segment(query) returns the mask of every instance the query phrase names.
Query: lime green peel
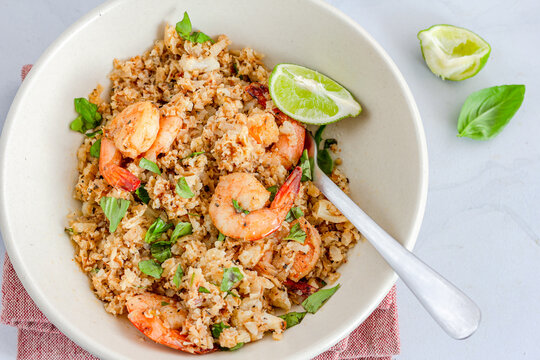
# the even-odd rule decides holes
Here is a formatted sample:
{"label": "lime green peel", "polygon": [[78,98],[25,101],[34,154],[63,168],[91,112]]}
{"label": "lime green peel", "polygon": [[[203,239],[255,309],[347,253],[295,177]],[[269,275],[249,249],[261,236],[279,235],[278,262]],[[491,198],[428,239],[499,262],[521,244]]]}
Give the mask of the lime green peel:
{"label": "lime green peel", "polygon": [[357,116],[361,111],[361,106],[347,89],[328,77],[316,71],[295,64],[278,64],[273,70],[269,80],[269,91],[275,105],[285,114],[303,123],[319,125],[333,123],[346,117]]}
{"label": "lime green peel", "polygon": [[423,56],[429,69],[436,75],[444,79],[459,81],[469,78],[477,74],[481,70],[488,60],[491,50],[490,45],[478,35],[469,30],[451,25],[435,25],[427,29],[420,31],[418,35]]}

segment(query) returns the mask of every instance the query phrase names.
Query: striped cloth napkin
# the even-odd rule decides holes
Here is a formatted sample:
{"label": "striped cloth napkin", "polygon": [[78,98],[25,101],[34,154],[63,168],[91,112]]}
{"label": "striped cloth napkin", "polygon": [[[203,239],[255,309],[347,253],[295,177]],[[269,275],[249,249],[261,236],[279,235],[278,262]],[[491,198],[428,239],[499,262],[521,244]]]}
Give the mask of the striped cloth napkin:
{"label": "striped cloth napkin", "polygon": [[[15,272],[7,254],[4,262],[2,286],[2,310],[0,316],[0,323],[18,328],[18,360],[92,360],[98,359],[77,345],[60,332],[40,311],[26,292]],[[375,360],[391,360],[391,356],[399,353],[400,349],[398,319],[395,290],[395,285],[375,311],[356,329],[352,333],[325,352],[314,359],[317,360],[347,360],[352,359]],[[31,65],[24,65],[21,75],[23,79],[31,69]]]}

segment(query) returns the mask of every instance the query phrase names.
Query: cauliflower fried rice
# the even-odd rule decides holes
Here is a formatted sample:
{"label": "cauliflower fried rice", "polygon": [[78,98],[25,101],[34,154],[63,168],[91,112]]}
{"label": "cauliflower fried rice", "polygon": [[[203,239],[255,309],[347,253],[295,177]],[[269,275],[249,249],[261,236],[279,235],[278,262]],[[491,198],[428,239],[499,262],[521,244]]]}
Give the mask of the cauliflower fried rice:
{"label": "cauliflower fried rice", "polygon": [[[183,40],[171,26],[166,26],[164,40],[157,40],[153,47],[142,55],[124,61],[116,59],[110,77],[112,87],[109,94],[103,94],[100,85],[90,95],[88,100],[98,106],[105,127],[126,107],[139,101],[148,101],[160,108],[162,116],[176,116],[182,118],[182,125],[169,150],[155,158],[161,175],[139,167],[139,160],[124,158],[122,166],[138,178],[151,199],[147,205],[132,193],[110,186],[99,171],[99,159],[90,155],[90,147],[103,136],[85,138],[77,153],[79,175],[74,194],[82,203],[81,210],[69,216],[71,235],[75,248],[75,258],[89,278],[93,290],[109,313],[117,315],[127,314],[130,298],[148,293],[164,296],[160,309],[143,313],[147,317],[161,317],[166,328],[176,330],[186,342],[203,352],[219,348],[230,348],[260,339],[269,331],[276,340],[282,337],[287,323],[278,316],[305,299],[306,289],[316,290],[326,283],[334,283],[339,277],[337,270],[347,259],[347,252],[362,236],[320,192],[311,181],[303,181],[293,204],[303,212],[303,217],[320,235],[320,253],[314,267],[298,281],[291,281],[289,276],[296,258],[309,251],[307,244],[285,239],[296,222],[283,221],[278,230],[261,240],[249,241],[222,236],[214,224],[208,210],[220,177],[233,173],[251,173],[265,188],[282,186],[291,171],[279,161],[272,161],[272,145],[276,143],[278,135],[290,131],[285,124],[277,125],[272,114],[273,103],[269,98],[265,107],[245,90],[252,83],[268,83],[269,71],[263,64],[261,55],[251,49],[229,50],[230,40],[222,34],[216,42],[194,43]],[[193,232],[179,238],[170,248],[170,257],[158,264],[163,271],[158,278],[143,273],[138,266],[141,261],[154,259],[144,236],[158,217],[167,223],[190,222]],[[109,222],[99,204],[102,196],[130,200],[129,209],[114,232],[109,232]],[[243,277],[226,293],[220,288],[225,269],[238,268]],[[268,120],[275,134],[250,132],[250,124]],[[338,167],[330,176],[344,191],[348,193],[348,180]],[[194,196],[187,198],[179,196],[174,187],[182,176]],[[159,236],[163,242],[171,238],[174,226]],[[222,330],[216,338],[212,332],[214,324],[222,324]],[[184,275],[174,279],[179,265]]]}

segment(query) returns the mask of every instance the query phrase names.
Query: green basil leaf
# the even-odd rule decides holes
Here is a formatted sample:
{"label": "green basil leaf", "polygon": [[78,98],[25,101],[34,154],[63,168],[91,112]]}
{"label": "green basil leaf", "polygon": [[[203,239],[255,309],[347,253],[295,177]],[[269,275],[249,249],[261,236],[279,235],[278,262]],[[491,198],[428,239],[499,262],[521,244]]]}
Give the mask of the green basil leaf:
{"label": "green basil leaf", "polygon": [[160,264],[159,264],[154,260],[143,260],[145,261],[140,261],[138,264],[140,271],[147,275],[151,276],[157,279],[159,279],[163,273],[163,269]]}
{"label": "green basil leaf", "polygon": [[494,137],[501,132],[521,106],[524,99],[525,89],[525,85],[502,85],[488,88],[472,93],[466,100],[462,107],[458,120],[458,124],[457,128],[459,137],[467,137],[477,140],[488,140]]}
{"label": "green basil leaf", "polygon": [[192,25],[188,14],[185,11],[183,19],[176,24],[176,30],[179,36],[184,39],[192,42],[199,43],[203,43],[207,41],[214,43],[214,40],[205,34],[201,32],[195,32],[191,35],[192,29]]}
{"label": "green basil leaf", "polygon": [[306,234],[302,229],[299,223],[295,223],[291,228],[289,234],[283,239],[286,240],[293,240],[303,244],[306,238]]}
{"label": "green basil leaf", "polygon": [[321,140],[322,142],[322,135],[327,125],[320,125],[315,134],[314,138],[317,148],[318,149],[319,149]]}
{"label": "green basil leaf", "polygon": [[152,243],[150,248],[152,256],[159,262],[161,263],[168,259],[172,257],[171,248],[171,243],[170,243],[166,241],[161,241],[153,243]]}
{"label": "green basil leaf", "polygon": [[204,287],[200,286],[198,290],[199,293],[210,293],[210,291]]}
{"label": "green basil leaf", "polygon": [[334,287],[329,289],[323,289],[316,292],[303,301],[301,305],[306,311],[313,314],[317,312],[332,295],[339,289],[340,285],[339,284]]}
{"label": "green basil leaf", "polygon": [[189,222],[179,222],[176,226],[171,236],[170,242],[173,244],[181,237],[192,234],[192,224]]}
{"label": "green basil leaf", "polygon": [[300,323],[303,319],[307,313],[308,312],[289,312],[289,313],[282,315],[278,317],[286,321],[286,328],[288,329]]}
{"label": "green basil leaf", "polygon": [[247,214],[251,213],[249,211],[244,209],[239,205],[237,200],[233,199],[232,198],[232,203],[236,211],[236,212],[240,213],[242,212],[247,215]]}
{"label": "green basil leaf", "polygon": [[232,289],[235,284],[243,279],[243,275],[240,270],[236,267],[230,267],[232,268],[228,268],[224,269],[223,278],[221,283],[220,290],[224,292],[227,292]]}
{"label": "green basil leaf", "polygon": [[266,189],[268,191],[271,193],[269,200],[271,202],[273,201],[277,193],[278,189],[276,185],[272,186],[271,186]]}
{"label": "green basil leaf", "polygon": [[218,236],[217,241],[224,241],[225,239],[225,235],[220,232],[219,232]]}
{"label": "green basil leaf", "polygon": [[324,149],[328,149],[333,145],[338,143],[336,139],[332,138],[328,139],[327,138],[324,142]]}
{"label": "green basil leaf", "polygon": [[176,185],[176,193],[183,198],[192,198],[194,195],[186,181],[185,177],[181,177],[178,181]]}
{"label": "green basil leaf", "polygon": [[215,42],[212,38],[205,34],[201,32],[194,32],[190,37],[190,41],[194,42],[195,43],[203,43],[207,41],[209,41],[213,43]]}
{"label": "green basil leaf", "polygon": [[180,286],[181,280],[184,275],[183,268],[182,270],[181,264],[178,264],[177,268],[173,277],[173,282],[178,289]]}
{"label": "green basil leaf", "polygon": [[142,169],[148,170],[159,175],[161,174],[161,172],[157,164],[145,158],[141,158],[140,162],[139,163],[139,167],[144,168]]}
{"label": "green basil leaf", "polygon": [[221,347],[221,350],[224,351],[234,351],[240,349],[242,346],[243,348],[244,342],[239,342],[239,343],[235,345],[235,346],[231,348]]}
{"label": "green basil leaf", "polygon": [[185,159],[192,158],[205,153],[205,151],[201,151],[199,152],[194,152],[184,158]]}
{"label": "green basil leaf", "polygon": [[324,173],[328,175],[332,174],[332,173],[334,166],[334,162],[332,158],[328,149],[323,149],[318,152],[317,157],[317,162],[319,167]]}
{"label": "green basil leaf", "polygon": [[103,134],[103,130],[101,129],[99,129],[93,132],[87,133],[85,135],[90,138],[92,138],[99,134]]}
{"label": "green basil leaf", "polygon": [[163,301],[161,302],[161,306],[166,306],[170,305],[170,303]]}
{"label": "green basil leaf", "polygon": [[145,242],[148,243],[152,243],[158,240],[164,232],[165,232],[173,226],[173,224],[164,222],[161,218],[158,217],[151,226],[150,226],[145,235]]}
{"label": "green basil leaf", "polygon": [[211,330],[212,336],[216,339],[218,339],[223,330],[227,328],[230,328],[230,326],[225,324],[222,322],[214,324],[211,325]]}
{"label": "green basil leaf", "polygon": [[302,170],[302,177],[301,181],[303,182],[308,180],[312,180],[312,167],[310,159],[308,155],[307,150],[304,150],[300,159],[300,166]]}
{"label": "green basil leaf", "polygon": [[[72,130],[80,132],[84,134],[89,130],[93,129],[100,125],[102,119],[101,114],[97,111],[98,107],[84,98],[74,98],[75,111],[80,115],[76,119],[71,122],[70,127]],[[89,135],[94,135],[98,132]]]}
{"label": "green basil leaf", "polygon": [[185,13],[184,11],[184,15],[182,20],[176,23],[176,30],[179,35],[183,38],[184,38],[190,34],[192,30],[192,25],[189,16],[186,11]]}
{"label": "green basil leaf", "polygon": [[292,207],[289,211],[287,215],[285,220],[288,222],[292,222],[292,221],[301,217],[305,215],[304,214],[300,207]]}
{"label": "green basil leaf", "polygon": [[113,234],[116,230],[120,222],[125,215],[128,208],[130,204],[129,200],[122,199],[118,199],[113,197],[102,197],[100,201],[100,206],[110,223],[109,226],[109,232]]}
{"label": "green basil leaf", "polygon": [[97,139],[91,147],[90,150],[90,155],[94,157],[99,158],[100,156],[101,143],[101,139]]}
{"label": "green basil leaf", "polygon": [[148,193],[143,184],[138,188],[136,189],[135,193],[139,200],[146,204],[148,204],[150,200],[149,194]]}

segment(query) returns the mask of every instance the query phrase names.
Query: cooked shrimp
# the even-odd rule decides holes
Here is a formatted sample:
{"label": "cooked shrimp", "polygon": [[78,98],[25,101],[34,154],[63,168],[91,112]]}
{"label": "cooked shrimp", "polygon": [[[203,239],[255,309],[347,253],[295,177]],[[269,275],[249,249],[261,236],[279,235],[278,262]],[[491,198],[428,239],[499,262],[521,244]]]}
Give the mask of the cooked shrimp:
{"label": "cooked shrimp", "polygon": [[[209,212],[215,226],[222,234],[234,238],[252,241],[260,239],[274,232],[280,227],[292,205],[299,191],[302,172],[301,167],[296,167],[278,191],[269,208],[261,208],[268,199],[270,194],[253,175],[245,173],[234,173],[221,177],[213,195],[209,208]],[[238,212],[233,205],[233,199],[248,213]]]}
{"label": "cooked shrimp", "polygon": [[269,154],[267,152],[268,159],[270,162],[277,160],[287,169],[297,164],[303,152],[305,137],[305,128],[297,121],[280,112],[279,118],[285,119],[280,127],[280,134],[276,143],[272,147]]}
{"label": "cooked shrimp", "polygon": [[[248,118],[249,133],[256,141],[266,147],[269,145],[267,139],[270,139],[270,143],[275,143],[265,157],[263,161],[271,164],[279,163],[288,169],[297,164],[303,152],[305,139],[305,128],[297,121],[291,118],[276,108],[272,110],[274,121],[265,117],[259,116],[255,118],[253,115]],[[246,87],[246,91],[252,96],[257,99],[262,108],[266,109],[268,98],[268,89],[264,84],[252,83]],[[272,136],[277,130],[275,119],[280,123],[278,139],[273,139]]]}
{"label": "cooked shrimp", "polygon": [[138,178],[127,170],[121,167],[122,156],[112,141],[105,137],[101,138],[101,145],[99,163],[99,171],[107,182],[111,185],[129,192],[134,191],[138,188],[141,182]]}
{"label": "cooked shrimp", "polygon": [[194,354],[202,354],[215,351],[217,349],[202,349],[189,341],[186,335],[181,334],[182,325],[185,321],[186,313],[174,299],[146,292],[140,295],[134,296],[127,300],[128,318],[136,327],[148,337],[156,342],[178,350]]}
{"label": "cooked shrimp", "polygon": [[321,239],[317,230],[303,217],[302,217],[291,224],[292,226],[296,223],[300,224],[301,229],[307,234],[303,244],[309,246],[309,250],[305,253],[301,252],[296,253],[288,278],[296,282],[310,273],[315,266],[320,256]]}
{"label": "cooked shrimp", "polygon": [[176,116],[160,116],[160,111],[151,103],[147,101],[131,104],[112,119],[105,129],[101,144],[101,149],[99,163],[100,172],[108,183],[113,186],[128,191],[135,191],[140,184],[140,180],[128,171],[120,167],[122,156],[134,159],[141,155],[155,162],[157,155],[168,150],[175,139],[182,125],[182,119]]}
{"label": "cooked shrimp", "polygon": [[116,147],[125,157],[134,158],[148,150],[154,142],[158,133],[160,126],[160,114],[158,108],[149,101],[139,102],[130,105],[112,119],[105,129],[106,136],[112,139]]}
{"label": "cooked shrimp", "polygon": [[161,116],[159,123],[159,130],[155,139],[155,140],[151,146],[142,156],[147,159],[155,162],[158,155],[167,151],[168,151],[182,127],[183,123],[182,119],[177,116]]}

